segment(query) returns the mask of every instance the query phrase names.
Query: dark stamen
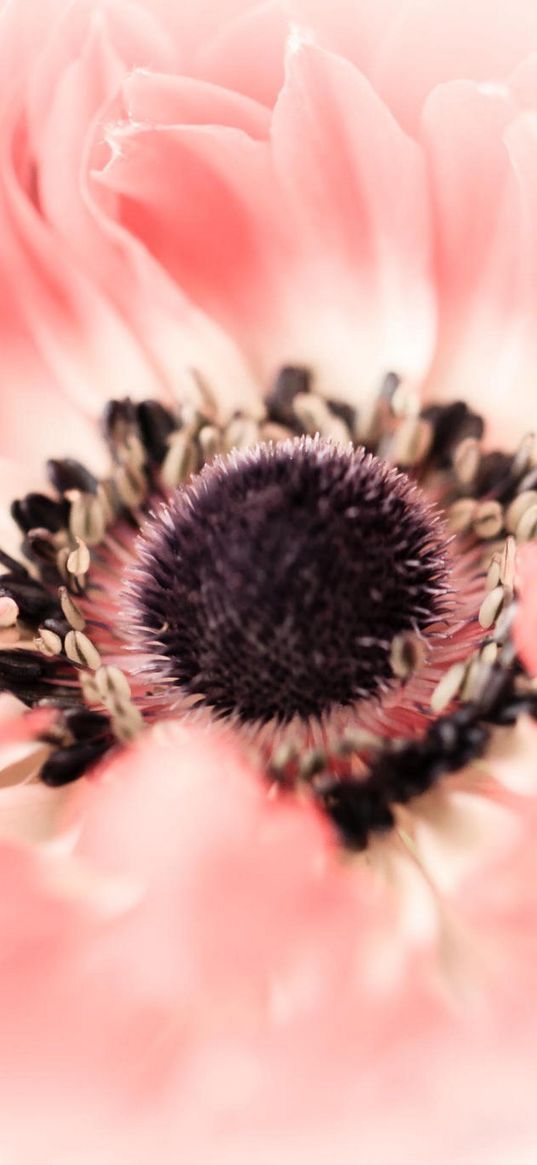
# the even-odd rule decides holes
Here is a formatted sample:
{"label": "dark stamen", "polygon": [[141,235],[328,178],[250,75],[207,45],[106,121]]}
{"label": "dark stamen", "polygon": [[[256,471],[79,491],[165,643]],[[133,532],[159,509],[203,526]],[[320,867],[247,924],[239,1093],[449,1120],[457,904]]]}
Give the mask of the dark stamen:
{"label": "dark stamen", "polygon": [[12,503],[11,514],[21,530],[25,534],[33,528],[42,527],[55,534],[66,525],[69,511],[69,504],[63,501],[56,501],[40,493],[30,493],[23,498]]}
{"label": "dark stamen", "polygon": [[59,613],[59,605],[57,599],[50,595],[38,580],[26,579],[20,580],[4,575],[0,577],[0,594],[11,598],[17,603],[22,619],[31,623],[40,622],[46,618]]}
{"label": "dark stamen", "polygon": [[279,372],[273,388],[266,398],[266,406],[268,415],[271,420],[294,428],[296,424],[296,418],[292,409],[293,402],[297,395],[309,392],[311,387],[311,375],[307,369],[295,366],[285,366]]}
{"label": "dark stamen", "polygon": [[430,456],[439,466],[446,468],[450,466],[452,450],[465,438],[471,437],[480,439],[484,431],[484,423],[482,417],[472,412],[463,401],[457,401],[448,405],[432,405],[425,408],[422,413],[423,418],[431,422],[434,433],[433,443],[430,452]]}
{"label": "dark stamen", "polygon": [[98,485],[98,480],[83,464],[74,459],[67,458],[63,460],[48,460],[46,467],[49,480],[58,493],[63,494],[70,490],[79,490],[85,493],[95,493]]}
{"label": "dark stamen", "polygon": [[373,763],[367,778],[361,780],[345,779],[329,776],[314,789],[317,798],[335,825],[344,844],[349,848],[359,850],[366,846],[370,833],[383,831],[393,826],[392,806],[406,803],[430,789],[439,779],[448,773],[457,771],[481,755],[490,735],[490,729],[479,721],[480,712],[476,706],[467,705],[433,723],[421,740],[409,742],[379,756]]}
{"label": "dark stamen", "polygon": [[170,435],[177,427],[177,421],[169,411],[157,401],[146,400],[140,403],[137,407],[136,412],[142,440],[147,451],[151,462],[156,465],[160,465],[164,459],[168,446],[168,439]]}
{"label": "dark stamen", "polygon": [[68,747],[55,750],[44,764],[40,774],[42,782],[51,787],[59,787],[74,781],[83,774],[85,770],[98,761],[110,747],[111,740],[105,738],[101,740],[91,740]]}

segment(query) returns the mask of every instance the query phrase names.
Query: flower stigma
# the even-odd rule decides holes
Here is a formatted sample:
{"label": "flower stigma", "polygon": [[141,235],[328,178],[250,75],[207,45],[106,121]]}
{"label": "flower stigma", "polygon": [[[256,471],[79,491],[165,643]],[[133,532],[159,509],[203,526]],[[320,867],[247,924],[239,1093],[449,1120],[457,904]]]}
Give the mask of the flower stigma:
{"label": "flower stigma", "polygon": [[407,477],[362,449],[305,436],[217,458],[169,501],[148,524],[137,548],[138,563],[131,573],[129,590],[139,649],[157,658],[156,673],[171,679],[186,696],[195,697],[220,717],[235,717],[241,724],[322,720],[334,711],[380,695],[394,678],[392,645],[406,633],[424,637],[445,611],[447,587],[446,539],[438,516]]}

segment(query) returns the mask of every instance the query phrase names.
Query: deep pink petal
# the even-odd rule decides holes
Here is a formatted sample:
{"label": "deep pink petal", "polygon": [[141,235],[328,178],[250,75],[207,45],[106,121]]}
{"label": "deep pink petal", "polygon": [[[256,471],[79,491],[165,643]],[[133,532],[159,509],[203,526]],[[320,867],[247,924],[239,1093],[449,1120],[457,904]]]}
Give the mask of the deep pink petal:
{"label": "deep pink petal", "polygon": [[[153,126],[131,127],[118,126],[114,134],[115,154],[101,176],[102,182],[121,196],[122,225],[133,233],[193,300],[237,338],[247,353],[255,358],[259,343],[268,346],[274,335],[273,320],[282,314],[277,295],[286,277],[282,238],[285,227],[271,166],[269,146],[236,129],[207,126]],[[169,180],[163,185],[160,176],[164,170]]]}

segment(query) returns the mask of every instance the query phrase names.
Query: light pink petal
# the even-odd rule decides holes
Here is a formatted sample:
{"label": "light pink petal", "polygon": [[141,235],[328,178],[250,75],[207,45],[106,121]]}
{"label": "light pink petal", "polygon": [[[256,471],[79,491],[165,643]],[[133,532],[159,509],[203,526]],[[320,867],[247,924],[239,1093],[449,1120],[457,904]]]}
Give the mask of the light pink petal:
{"label": "light pink petal", "polygon": [[528,382],[532,354],[528,333],[534,246],[515,171],[504,141],[516,109],[506,88],[499,93],[461,82],[439,87],[427,102],[423,121],[424,142],[428,155],[435,222],[436,276],[439,305],[439,328],[436,354],[428,380],[428,391],[435,397],[453,398],[460,394],[490,419],[489,435],[492,440],[515,440],[535,419],[535,404]]}
{"label": "light pink petal", "polygon": [[[146,363],[134,337],[110,304],[85,277],[83,272],[60,249],[21,187],[17,174],[4,152],[3,165],[4,170],[3,223],[4,253],[11,291],[19,316],[31,334],[48,373],[57,379],[59,390],[77,401],[82,411],[91,414],[104,399],[117,395],[118,383],[134,392],[154,393],[158,391],[155,379]],[[16,358],[9,331],[3,326],[4,348],[15,377]]]}
{"label": "light pink petal", "polygon": [[[95,203],[87,185],[87,167],[103,164],[104,128],[99,123],[100,110],[121,77],[121,64],[112,37],[121,5],[112,5],[105,21],[83,4],[64,12],[54,31],[35,72],[30,123],[36,136],[44,207],[37,206],[33,160],[34,147],[22,114],[15,109],[6,116],[3,139],[3,253],[2,298],[6,305],[1,325],[5,374],[20,403],[16,410],[11,402],[3,428],[4,450],[22,457],[32,453],[28,441],[48,455],[84,452],[92,458],[97,435],[83,433],[84,416],[93,419],[111,395],[176,396],[195,370],[222,387],[224,400],[230,383],[235,397],[253,395],[252,380],[229,339],[194,309],[132,240],[112,220],[113,206]],[[136,20],[122,44],[129,57],[140,43]],[[29,428],[23,419],[26,408],[32,408],[36,424]],[[148,36],[144,51],[157,60]],[[78,56],[71,62],[68,55],[75,44]],[[41,214],[43,209],[48,213],[54,231]]]}
{"label": "light pink petal", "polygon": [[398,977],[371,976],[369,960],[382,933],[388,942],[393,920],[387,899],[367,865],[337,865],[322,824],[295,802],[268,800],[262,780],[224,743],[171,724],[147,736],[86,788],[74,817],[80,833],[76,851],[64,860],[74,879],[75,894],[67,895],[59,855],[36,858],[12,847],[0,846],[0,875],[15,891],[0,899],[0,993],[3,1036],[0,1053],[3,1146],[14,1160],[34,1159],[44,1141],[50,1156],[145,1165],[158,1143],[160,1160],[235,1165],[262,1158],[269,1165],[300,1162],[384,1165],[391,1160],[475,1164],[478,1143],[488,1164],[525,1160],[535,1134],[531,1065],[534,1057],[535,863],[530,811],[514,848],[482,877],[479,870],[468,873],[448,938],[458,961],[463,937],[482,953],[480,996],[455,1001],[434,990],[427,959],[400,965]]}
{"label": "light pink petal", "polygon": [[84,172],[94,136],[99,135],[103,156],[102,119],[125,74],[125,66],[112,41],[101,13],[95,13],[84,36],[81,29],[81,44],[73,59],[68,58],[63,67],[50,77],[47,70],[40,86],[35,81],[30,103],[30,138],[33,154],[38,170],[39,206],[44,218],[86,268],[90,262],[113,291],[118,272],[117,256],[113,248],[104,246],[92,220],[90,210],[84,197]]}
{"label": "light pink petal", "polygon": [[[143,64],[162,69],[173,67],[175,56],[170,38],[154,12],[133,0],[101,0],[97,5],[91,0],[78,0],[73,5],[61,0],[46,0],[49,10],[48,17],[41,27],[37,21],[28,22],[24,0],[15,0],[10,6],[17,43],[12,50],[20,57],[20,43],[34,30],[31,58],[28,64],[27,90],[25,95],[31,139],[39,142],[50,115],[50,110],[58,84],[62,84],[66,73],[77,73],[78,58],[86,56],[88,39],[108,45],[111,53],[121,60],[126,71]],[[97,94],[106,80],[106,73],[101,73],[95,60],[96,70],[93,80],[85,76],[85,62],[81,60],[82,89],[74,109],[66,108],[66,121],[70,121],[78,115],[80,101],[87,101],[91,88]],[[39,14],[46,7],[39,5]]]}
{"label": "light pink petal", "polygon": [[327,388],[336,385],[352,398],[376,388],[383,374],[392,367],[411,378],[421,373],[429,358],[433,337],[429,263],[429,216],[423,159],[417,146],[401,132],[395,121],[358,70],[342,59],[304,44],[289,53],[286,83],[275,108],[273,131],[274,154],[279,176],[293,208],[302,249],[302,269],[295,316],[290,318],[289,330],[295,329],[304,357],[308,348]]}
{"label": "light pink petal", "polygon": [[284,79],[284,56],[285,44],[289,29],[289,23],[278,0],[268,0],[256,5],[223,26],[219,32],[200,47],[196,62],[196,74],[247,95],[271,108],[274,104]]}
{"label": "light pink petal", "polygon": [[[189,296],[239,342],[265,382],[283,361],[308,361],[316,373],[320,386],[355,400],[371,392],[391,365],[410,376],[419,376],[429,359],[432,336],[431,305],[428,282],[428,222],[423,165],[418,148],[404,136],[366,83],[347,63],[305,47],[290,58],[288,80],[275,109],[272,140],[273,160],[267,146],[232,128],[184,126],[117,126],[112,135],[113,155],[100,180],[121,197],[121,222],[145,245]],[[158,178],[163,169],[171,178],[165,186]]]}
{"label": "light pink petal", "polygon": [[[3,306],[0,321],[4,389],[0,395],[0,456],[6,459],[0,479],[1,496],[4,501],[13,498],[21,488],[18,479],[26,472],[26,489],[31,488],[31,474],[35,485],[42,477],[42,463],[47,456],[66,456],[76,445],[98,469],[102,455],[102,448],[84,412],[71,401],[50,365],[43,357],[29,318],[29,307],[33,297],[33,308],[46,312],[46,295],[42,296],[35,270],[20,246],[14,226],[0,191],[0,204],[4,212],[4,219],[0,227],[0,243],[3,249],[3,263],[0,272],[0,296]],[[13,464],[13,485],[10,486],[8,460]],[[57,301],[53,309],[59,316],[63,310]]]}
{"label": "light pink petal", "polygon": [[497,0],[452,0],[449,4],[442,0],[375,0],[333,0],[329,5],[322,0],[286,0],[292,16],[322,44],[350,58],[365,72],[381,96],[409,132],[418,135],[420,114],[428,95],[439,83],[461,79],[491,82],[502,82],[528,53],[537,49],[537,14],[533,0],[519,0],[512,6]]}
{"label": "light pink petal", "polygon": [[[129,343],[135,335],[152,378],[154,394],[176,400],[190,366],[218,387],[224,407],[227,396],[245,402],[252,394],[252,383],[229,339],[223,335],[193,307],[130,235],[117,225],[115,197],[94,184],[89,173],[103,166],[110,156],[102,120],[111,115],[106,102],[123,77],[123,67],[100,19],[90,26],[81,55],[70,65],[58,87],[41,140],[41,170],[42,196],[49,219],[82,268],[89,273],[129,326]],[[256,133],[266,133],[267,114],[253,102],[191,80],[137,72],[126,80],[122,95],[133,120],[163,121],[201,116],[229,118],[231,113]],[[135,379],[131,376],[126,390],[136,395]],[[65,108],[72,110],[71,120],[65,118]]]}
{"label": "light pink petal", "polygon": [[147,10],[153,19],[158,19],[159,25],[166,30],[170,43],[175,49],[178,71],[190,73],[198,54],[220,31],[254,6],[256,0],[188,0],[183,0],[179,3],[174,0],[140,0],[141,6]]}
{"label": "light pink petal", "polygon": [[[375,0],[374,4],[366,0],[332,0],[329,4],[324,0],[285,0],[285,8],[291,20],[300,33],[322,48],[335,52],[353,62],[366,76],[370,76],[372,68],[381,47],[401,12],[401,0]],[[408,84],[409,77],[405,75],[405,83]]]}
{"label": "light pink petal", "polygon": [[397,13],[380,45],[371,67],[371,80],[406,128],[415,133],[419,132],[419,117],[427,96],[438,83],[461,79],[489,82],[501,82],[530,51],[537,49],[537,10],[532,0],[519,0],[513,5],[506,5],[497,0],[492,4],[487,0],[452,0],[448,5],[442,0],[411,0],[409,4],[399,5]]}
{"label": "light pink petal", "polygon": [[508,79],[509,89],[520,109],[537,110],[537,50],[527,56],[515,69]]}
{"label": "light pink petal", "polygon": [[[154,953],[139,973],[154,980],[171,956],[176,969],[166,991],[210,989],[218,965],[217,991],[239,1010],[258,1009],[263,994],[278,982],[283,993],[287,977],[306,976],[308,993],[325,995],[340,958],[353,958],[345,936],[344,907],[350,904],[351,889],[331,866],[332,850],[320,819],[295,803],[268,799],[266,787],[235,752],[231,742],[211,739],[171,723],[161,725],[82,791],[80,856],[106,870],[119,869],[143,878],[151,896],[157,894],[163,914],[148,910],[137,924],[148,927],[147,946]],[[222,888],[225,879],[225,911],[213,918],[209,929],[199,925]],[[252,912],[252,887],[244,884],[244,871],[251,862],[255,868],[258,911]],[[327,947],[327,962],[316,949],[319,910],[323,916]],[[104,803],[109,827],[102,829]],[[167,957],[161,958],[158,947],[163,941]],[[177,831],[183,819],[180,845]],[[218,748],[218,777],[214,766]],[[140,834],[142,815],[146,824]]]}
{"label": "light pink petal", "polygon": [[220,125],[242,130],[252,137],[262,139],[268,136],[270,121],[269,113],[260,102],[205,79],[160,74],[140,69],[131,74],[125,81],[122,91],[128,117],[132,121],[138,123],[152,123],[169,126],[182,124],[199,125]]}

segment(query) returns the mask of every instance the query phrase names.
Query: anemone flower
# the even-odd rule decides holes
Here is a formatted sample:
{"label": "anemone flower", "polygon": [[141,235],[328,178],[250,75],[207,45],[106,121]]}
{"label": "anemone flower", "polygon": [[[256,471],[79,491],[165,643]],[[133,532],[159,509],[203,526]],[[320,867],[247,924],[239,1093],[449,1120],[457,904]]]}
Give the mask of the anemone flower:
{"label": "anemone flower", "polygon": [[537,529],[537,453],[531,430],[535,415],[537,13],[533,4],[293,0],[195,2],[156,0],[12,0],[0,9],[0,224],[4,393],[1,408],[0,742],[1,988],[2,1162],[224,1163],[419,1162],[423,1164],[533,1162],[537,1131],[533,1108],[537,899],[535,889],[537,659],[533,586]]}

